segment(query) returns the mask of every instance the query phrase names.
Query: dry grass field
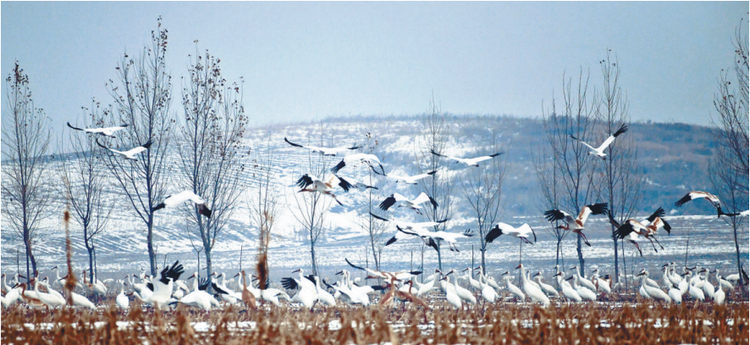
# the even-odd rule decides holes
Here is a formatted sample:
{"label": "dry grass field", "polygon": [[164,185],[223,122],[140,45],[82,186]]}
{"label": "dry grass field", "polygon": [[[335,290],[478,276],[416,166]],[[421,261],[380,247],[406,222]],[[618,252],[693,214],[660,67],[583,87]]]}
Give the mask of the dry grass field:
{"label": "dry grass field", "polygon": [[733,302],[720,306],[709,303],[686,302],[680,305],[668,305],[650,302],[607,302],[572,304],[556,303],[545,309],[533,304],[497,303],[456,310],[444,301],[433,300],[429,311],[409,305],[383,310],[376,305],[366,308],[337,307],[333,308],[314,308],[313,312],[293,307],[278,307],[261,306],[257,311],[230,306],[207,313],[180,306],[172,310],[160,311],[134,303],[128,313],[119,312],[114,305],[94,311],[63,309],[48,311],[44,309],[31,309],[20,303],[2,311],[2,344],[237,344],[252,343],[285,344],[406,343],[451,344],[463,343],[484,344],[748,344],[748,302]]}

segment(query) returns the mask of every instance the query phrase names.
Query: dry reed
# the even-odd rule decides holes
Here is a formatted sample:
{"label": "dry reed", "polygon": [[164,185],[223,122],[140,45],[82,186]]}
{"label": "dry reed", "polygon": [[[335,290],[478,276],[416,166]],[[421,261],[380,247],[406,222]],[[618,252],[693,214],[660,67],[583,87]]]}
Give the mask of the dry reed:
{"label": "dry reed", "polygon": [[95,312],[67,308],[54,310],[31,309],[21,304],[2,311],[2,343],[31,344],[53,343],[58,344],[239,344],[244,343],[281,344],[410,343],[453,344],[458,343],[487,344],[674,344],[683,343],[706,344],[748,344],[748,302],[715,306],[710,303],[673,305],[641,303],[557,304],[545,309],[535,305],[499,303],[492,305],[479,305],[455,310],[445,302],[436,301],[432,310],[399,306],[385,311],[375,307],[368,308],[341,306],[330,308],[316,308],[314,312],[291,307],[271,308],[267,306],[254,311],[230,306],[207,313],[180,306],[172,310],[156,310],[134,304],[128,313],[121,312],[112,304]]}

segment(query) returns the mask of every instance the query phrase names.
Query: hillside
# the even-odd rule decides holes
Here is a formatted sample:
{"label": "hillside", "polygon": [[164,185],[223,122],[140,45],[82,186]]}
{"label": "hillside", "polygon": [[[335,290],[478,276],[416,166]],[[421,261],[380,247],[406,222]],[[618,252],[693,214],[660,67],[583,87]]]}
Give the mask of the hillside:
{"label": "hillside", "polygon": [[[271,150],[277,188],[282,203],[290,204],[297,187],[292,187],[297,178],[306,172],[302,164],[308,160],[307,151],[287,145],[282,138],[287,137],[298,142],[319,145],[346,145],[363,142],[369,132],[378,143],[376,151],[387,171],[408,174],[418,173],[414,169],[415,137],[421,127],[421,117],[352,117],[329,119],[321,122],[266,126],[249,130],[244,141],[249,153],[243,156],[248,172],[244,178],[248,191],[253,188],[259,159]],[[708,127],[680,124],[633,123],[627,135],[632,136],[637,146],[640,166],[644,174],[644,203],[638,208],[642,213],[651,212],[655,206],[661,206],[674,215],[687,214],[713,214],[710,208],[692,203],[674,211],[674,202],[691,189],[710,190],[706,169],[712,146],[711,131]],[[521,216],[536,217],[541,215],[543,206],[531,157],[544,145],[540,120],[490,116],[450,116],[448,120],[449,134],[448,152],[457,155],[481,155],[489,153],[484,144],[490,141],[492,131],[498,137],[506,153],[499,157],[506,162],[506,175],[503,187],[504,219]],[[123,203],[113,215],[108,232],[102,235],[97,242],[99,258],[112,256],[135,258],[124,263],[100,262],[100,270],[117,271],[138,262],[145,266],[144,254],[146,250],[144,225],[135,220],[119,194],[113,193],[109,202]],[[323,242],[329,244],[364,237],[356,219],[366,208],[363,195],[355,190],[338,196],[345,206],[333,205],[327,218],[328,229]],[[160,259],[166,255],[187,255],[192,251],[183,222],[176,211],[164,210],[156,216],[156,242]],[[57,199],[52,208],[53,214],[44,222],[39,241],[35,248],[41,263],[57,262],[63,258],[64,239],[60,219],[65,203]],[[242,244],[254,254],[256,232],[250,224],[247,203],[243,202],[215,246],[215,251],[239,250]],[[279,250],[296,250],[306,243],[293,216],[288,209],[277,220],[272,245]],[[15,264],[16,249],[22,247],[15,233],[3,225],[2,230],[2,265]],[[449,225],[454,230],[473,226],[465,203],[459,192],[455,197],[456,212]],[[381,182],[379,192],[383,197],[397,191],[406,195],[412,192]],[[367,169],[346,168],[346,175],[362,180]],[[74,240],[78,257],[86,253],[80,240]],[[49,159],[51,166],[68,157],[60,156]],[[330,161],[334,165],[341,158],[333,157]],[[80,237],[73,225],[74,237]],[[405,217],[412,214],[400,211]]]}

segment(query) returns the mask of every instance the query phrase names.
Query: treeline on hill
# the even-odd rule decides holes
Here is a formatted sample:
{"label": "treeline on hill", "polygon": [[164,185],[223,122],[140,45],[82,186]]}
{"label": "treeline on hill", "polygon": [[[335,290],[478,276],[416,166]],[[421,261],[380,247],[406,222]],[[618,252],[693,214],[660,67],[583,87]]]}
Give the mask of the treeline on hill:
{"label": "treeline on hill", "polygon": [[[680,209],[674,207],[674,202],[690,190],[711,190],[711,185],[708,175],[708,165],[715,142],[715,129],[704,126],[679,123],[656,123],[650,122],[631,122],[628,135],[633,136],[643,177],[642,185],[643,201],[638,208],[639,212],[647,213],[660,206],[668,211],[675,209],[681,214],[710,214],[705,208],[689,204]],[[533,169],[533,156],[538,155],[544,142],[541,138],[545,135],[541,120],[508,116],[480,115],[463,115],[447,114],[451,127],[451,143],[461,148],[473,147],[478,154],[484,154],[482,145],[491,139],[492,131],[500,135],[507,152],[503,157],[508,165],[507,174],[503,187],[505,198],[505,214],[510,215],[532,215],[541,213],[543,207],[538,201],[540,194],[538,182]],[[368,123],[373,133],[388,133],[395,137],[416,135],[414,127],[405,124],[419,122],[421,116],[363,116],[332,117],[323,121],[329,126],[344,129],[356,124]],[[409,155],[392,153],[386,159],[387,163],[395,166],[410,164],[414,157]],[[351,133],[351,138],[358,138],[361,133]],[[283,126],[271,126],[278,129]]]}

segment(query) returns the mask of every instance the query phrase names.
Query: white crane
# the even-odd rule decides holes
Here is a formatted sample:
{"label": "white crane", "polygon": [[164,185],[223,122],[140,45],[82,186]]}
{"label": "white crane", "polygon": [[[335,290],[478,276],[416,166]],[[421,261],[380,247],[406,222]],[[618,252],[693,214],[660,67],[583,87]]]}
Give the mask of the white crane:
{"label": "white crane", "polygon": [[[455,289],[457,295],[461,298],[461,300],[465,301],[470,304],[476,304],[476,299],[472,293],[467,289],[463,287],[458,284],[458,277],[454,275],[454,281],[453,279],[454,291]],[[454,272],[456,271],[452,270],[447,274],[456,273]]]}
{"label": "white crane", "polygon": [[310,150],[314,153],[320,153],[325,156],[335,156],[338,154],[346,152],[352,150],[356,150],[362,147],[355,144],[355,145],[351,147],[334,147],[330,148],[326,147],[321,147],[309,145],[303,145],[291,142],[284,136],[284,141],[291,145],[295,147],[305,148]]}
{"label": "white crane", "polygon": [[464,277],[469,283],[470,286],[475,289],[481,291],[481,285],[479,281],[473,278],[472,270],[470,266],[462,271],[466,272],[466,273]]}
{"label": "white crane", "polygon": [[129,300],[127,296],[125,295],[124,290],[125,286],[127,283],[124,279],[121,283],[121,288],[119,293],[116,298],[116,304],[120,310],[128,310],[129,308]]}
{"label": "white crane", "polygon": [[[242,300],[241,293],[234,291],[226,286],[224,282],[226,278],[226,273],[216,274],[218,273],[213,271],[212,276],[218,276],[217,280],[210,282],[213,289],[219,296],[223,300],[231,304],[235,304]],[[218,280],[221,279],[221,281]]]}
{"label": "white crane", "polygon": [[440,157],[447,158],[454,161],[454,163],[461,163],[467,166],[471,166],[478,167],[479,165],[478,163],[491,159],[500,155],[505,152],[500,152],[484,156],[477,157],[471,158],[462,158],[451,156],[445,155],[438,153],[431,149],[431,153],[436,156]]}
{"label": "white crane", "polygon": [[575,271],[575,274],[573,275],[575,279],[576,284],[580,284],[580,285],[585,287],[591,291],[593,292],[597,291],[597,289],[595,285],[590,281],[586,279],[581,276],[579,271],[577,265],[575,265],[570,269]]}
{"label": "white crane", "polygon": [[212,212],[207,206],[205,200],[190,190],[186,190],[177,194],[169,195],[164,201],[152,208],[152,212],[165,208],[165,207],[172,208],[185,202],[191,201],[195,204],[197,209],[199,213],[209,218],[211,217]]}
{"label": "white crane", "polygon": [[736,216],[741,213],[734,213],[728,214],[723,211],[721,206],[721,202],[719,198],[715,195],[706,192],[700,191],[690,191],[675,203],[675,206],[680,207],[684,204],[692,200],[697,199],[704,199],[708,201],[716,208],[717,212],[717,218],[723,215],[730,216]]}
{"label": "white crane", "polygon": [[541,304],[545,307],[549,306],[550,302],[549,298],[546,295],[539,286],[536,285],[531,281],[527,278],[525,269],[523,265],[519,264],[515,269],[520,269],[522,282],[522,287],[524,292],[528,295],[532,302],[536,302]]}
{"label": "white crane", "polygon": [[646,283],[648,276],[648,271],[642,269],[640,273],[636,276],[641,278],[641,286],[650,297],[654,299],[662,300],[668,303],[672,301],[669,295],[659,288],[651,286]]}
{"label": "white crane", "polygon": [[602,290],[608,294],[612,293],[611,292],[611,289],[609,281],[604,279],[599,278],[599,271],[598,267],[593,270],[593,274],[592,277],[595,282],[595,286],[598,288],[593,291],[595,291]]}
{"label": "white crane", "polygon": [[722,278],[718,269],[715,270],[716,275],[716,279],[720,288],[725,288],[731,291],[732,290],[734,289],[734,286],[728,281]]}
{"label": "white crane", "polygon": [[377,271],[372,269],[366,268],[352,264],[346,257],[345,260],[351,267],[361,270],[365,271],[371,276],[375,278],[386,279],[387,281],[394,280],[398,281],[407,280],[417,276],[423,272],[419,271],[405,271],[395,272]]}
{"label": "white crane", "polygon": [[603,151],[614,141],[616,137],[628,131],[628,126],[624,123],[616,132],[607,137],[603,143],[598,147],[594,147],[585,142],[571,134],[571,138],[579,142],[585,146],[590,149],[589,155],[595,155],[606,161],[606,155]]}
{"label": "white crane", "polygon": [[704,292],[705,296],[714,299],[715,289],[712,283],[708,280],[708,276],[709,272],[708,270],[704,268],[701,272],[706,274],[704,275],[700,275],[700,278],[703,283],[702,285],[702,289]]}
{"label": "white crane", "polygon": [[[280,298],[285,300],[290,301],[291,299],[286,292],[280,290],[275,288],[271,288],[261,289],[252,287],[252,284],[246,288],[255,296],[256,299],[264,301],[269,302],[278,307],[281,305],[279,300]],[[249,277],[252,282],[254,277],[250,273]]]}
{"label": "white crane", "polygon": [[[57,307],[65,305],[66,301],[62,295],[58,292],[50,288],[46,281],[40,282],[35,277],[34,282],[34,290],[38,296],[35,296],[45,304],[51,308]],[[48,293],[46,293],[39,291],[39,284],[42,284],[47,289]]]}
{"label": "white crane", "polygon": [[400,183],[416,185],[419,180],[435,175],[438,170],[435,170],[420,174],[410,176],[406,176],[391,174],[386,174],[385,177],[396,181],[396,183]]}
{"label": "white crane", "polygon": [[428,293],[434,289],[435,289],[435,284],[438,279],[439,271],[437,268],[427,283],[423,284],[418,290],[416,296],[420,297]]}
{"label": "white crane", "polygon": [[355,189],[363,191],[369,189],[373,189],[378,190],[378,187],[369,185],[363,182],[357,180],[350,177],[345,177],[338,174],[333,174],[338,178],[340,182],[338,183],[341,188],[348,192],[349,189]]}
{"label": "white crane", "polygon": [[23,289],[20,285],[10,289],[0,300],[0,302],[4,308],[8,308],[22,298],[22,291]]}
{"label": "white crane", "polygon": [[501,275],[506,284],[506,288],[514,295],[519,298],[521,302],[525,302],[525,295],[523,291],[515,285],[511,283],[511,277],[508,271],[506,271]]}
{"label": "white crane", "polygon": [[331,174],[326,181],[309,176],[307,173],[297,180],[296,184],[301,188],[298,192],[318,192],[332,197],[339,205],[344,206],[337,198],[333,192],[337,184],[339,186],[347,192],[350,186],[347,181],[339,179],[335,174]]}
{"label": "white crane", "polygon": [[533,277],[536,281],[542,291],[543,291],[549,295],[556,297],[559,297],[559,294],[557,290],[552,286],[541,281],[543,277],[541,272],[537,272]]}
{"label": "white crane", "polygon": [[[485,237],[485,241],[489,243],[493,242],[496,238],[504,234],[510,235],[515,237],[529,244],[536,243],[536,236],[534,230],[526,223],[516,228],[508,224],[500,222],[493,227],[487,234]],[[533,237],[534,242],[529,241],[529,236]]]}
{"label": "white crane", "polygon": [[608,209],[608,203],[598,203],[584,206],[576,218],[564,211],[557,209],[546,211],[544,214],[547,220],[551,222],[558,220],[562,220],[567,224],[558,226],[560,228],[572,231],[580,235],[588,246],[591,246],[585,235],[582,231],[584,230],[586,221],[589,215],[597,215],[606,213]]}
{"label": "white crane", "polygon": [[136,147],[126,151],[121,151],[117,150],[107,147],[100,143],[97,138],[96,142],[99,146],[109,151],[126,159],[135,161],[139,160],[134,156],[150,148],[152,141],[150,140],[142,145]]}
{"label": "white crane", "polygon": [[[399,228],[415,232],[422,233],[422,231],[427,232],[427,228],[434,227],[440,224],[444,223],[448,221],[448,219],[441,220],[428,222],[417,222],[417,223],[394,219],[388,219],[377,215],[373,213],[369,213],[372,217],[378,220],[387,222],[391,222],[396,225],[397,229]],[[385,247],[399,240],[405,239],[414,236],[410,233],[408,234],[397,230],[393,237],[392,237],[386,242]]]}
{"label": "white crane", "polygon": [[154,287],[153,293],[143,299],[143,302],[148,303],[157,308],[167,305],[170,301],[174,283],[184,271],[183,266],[177,261],[170,267],[165,267],[159,274],[158,280],[153,278],[149,279]]}
{"label": "white crane", "polygon": [[716,305],[721,305],[725,302],[726,295],[721,285],[719,285],[716,290],[714,294],[714,301]]}
{"label": "white crane", "polygon": [[441,278],[440,281],[441,286],[446,295],[446,299],[454,308],[458,309],[462,309],[462,300],[455,289],[454,285],[449,283],[448,275]]}
{"label": "white crane", "polygon": [[581,303],[582,299],[578,292],[566,281],[573,278],[563,279],[563,272],[558,272],[556,275],[558,281],[558,285],[560,286],[562,294],[569,302],[572,300]]}
{"label": "white crane", "polygon": [[315,281],[315,285],[318,299],[322,304],[329,306],[335,306],[336,304],[335,298],[325,289],[320,286],[320,279],[318,276],[314,276]]}
{"label": "white crane", "polygon": [[481,288],[481,294],[484,300],[488,302],[493,303],[497,300],[497,293],[495,289],[484,281],[488,280],[484,274],[480,272],[479,281]]}
{"label": "white crane", "polygon": [[630,242],[634,244],[638,250],[642,254],[637,242],[633,238],[632,233],[637,233],[638,237],[642,237],[650,241],[653,247],[654,251],[658,252],[654,244],[654,240],[663,250],[663,246],[658,241],[656,237],[657,231],[662,228],[670,234],[671,226],[662,218],[665,213],[663,208],[659,207],[655,212],[648,217],[646,221],[642,222],[634,219],[627,219],[623,224],[619,224],[608,211],[610,222],[617,228],[615,231],[615,235],[620,239],[628,237]]}
{"label": "white crane", "polygon": [[416,230],[412,229],[412,230],[403,229],[397,226],[398,230],[407,234],[420,237],[424,239],[429,239],[435,242],[442,241],[447,242],[451,251],[459,252],[457,246],[457,238],[467,238],[473,236],[473,232],[469,229],[468,229],[462,233],[452,233],[444,231],[427,231],[422,229],[421,231]]}
{"label": "white crane", "polygon": [[83,131],[87,133],[101,135],[106,137],[110,137],[115,138],[114,133],[127,127],[129,124],[125,124],[118,126],[114,127],[98,128],[80,128],[72,126],[68,121],[67,126],[74,130]]}
{"label": "white crane", "polygon": [[669,264],[662,266],[664,273],[663,280],[664,278],[665,282],[668,289],[667,295],[668,295],[673,303],[681,304],[682,300],[682,296],[683,292],[668,278]]}
{"label": "white crane", "polygon": [[421,204],[428,202],[432,205],[433,209],[435,209],[438,207],[438,203],[431,197],[424,192],[422,192],[415,199],[410,199],[398,193],[394,193],[385,199],[379,204],[379,208],[384,211],[386,211],[394,205],[398,204],[398,207],[405,207],[410,208],[416,212],[417,214],[422,215],[422,212],[419,210],[422,208]]}
{"label": "white crane", "polygon": [[345,302],[349,304],[359,304],[365,307],[370,306],[370,300],[365,289],[352,284],[349,275],[349,271],[343,270],[336,274],[343,274],[343,282],[337,282],[334,288],[339,292],[340,298]]}
{"label": "white crane", "polygon": [[[340,170],[346,166],[352,166],[360,164],[366,164],[377,174],[382,175],[386,175],[383,167],[379,159],[373,154],[358,153],[346,155],[336,166],[331,169],[331,172],[336,173]],[[380,167],[380,172],[375,167],[375,166]]]}
{"label": "white crane", "polygon": [[567,279],[574,281],[573,287],[579,296],[583,299],[592,301],[596,301],[596,293],[588,288],[579,284],[580,282],[586,280],[579,280],[575,274]]}
{"label": "white crane", "polygon": [[289,290],[297,290],[297,293],[292,297],[291,302],[300,302],[305,309],[312,309],[313,306],[318,299],[317,288],[313,276],[304,277],[304,270],[300,268],[291,273],[299,273],[299,279],[292,277],[287,277],[282,279],[282,285]]}

